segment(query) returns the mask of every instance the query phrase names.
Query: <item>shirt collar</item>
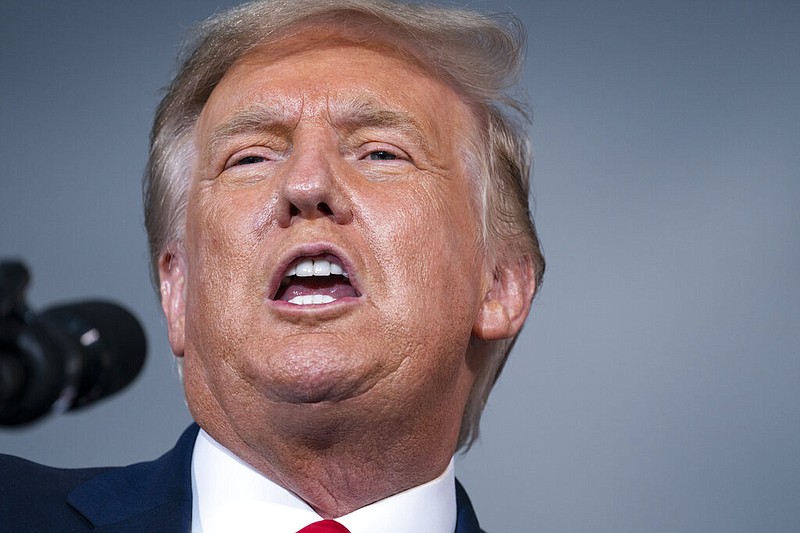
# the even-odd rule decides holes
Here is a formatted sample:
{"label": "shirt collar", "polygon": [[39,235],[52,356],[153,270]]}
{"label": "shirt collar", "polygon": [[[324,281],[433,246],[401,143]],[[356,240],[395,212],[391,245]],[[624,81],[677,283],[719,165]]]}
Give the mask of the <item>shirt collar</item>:
{"label": "shirt collar", "polygon": [[[234,531],[245,533],[294,533],[303,527],[322,518],[308,504],[294,494],[265,477],[217,442],[201,429],[198,434],[192,458],[192,480],[193,500],[192,533],[214,533]],[[452,459],[445,471],[436,479],[361,508],[337,519],[353,533],[453,533],[456,523],[456,508],[454,466]]]}

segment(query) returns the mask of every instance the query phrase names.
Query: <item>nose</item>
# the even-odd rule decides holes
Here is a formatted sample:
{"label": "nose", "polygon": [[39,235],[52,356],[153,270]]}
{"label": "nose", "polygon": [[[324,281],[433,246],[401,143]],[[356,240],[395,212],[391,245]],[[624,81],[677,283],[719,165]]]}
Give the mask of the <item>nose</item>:
{"label": "nose", "polygon": [[328,218],[340,225],[348,223],[352,220],[352,211],[349,199],[342,189],[341,172],[336,169],[336,161],[330,161],[337,156],[326,155],[323,149],[316,148],[304,151],[298,149],[293,153],[281,185],[277,208],[277,221],[281,227],[288,227],[295,222],[303,219],[312,220],[322,218]]}

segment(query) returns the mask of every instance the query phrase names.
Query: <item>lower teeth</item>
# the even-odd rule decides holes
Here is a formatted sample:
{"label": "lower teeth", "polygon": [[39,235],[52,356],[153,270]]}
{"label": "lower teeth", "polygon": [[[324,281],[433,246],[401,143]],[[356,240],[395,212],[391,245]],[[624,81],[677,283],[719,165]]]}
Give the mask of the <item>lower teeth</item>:
{"label": "lower teeth", "polygon": [[306,295],[296,296],[289,300],[288,299],[288,303],[299,305],[322,304],[329,303],[335,301],[335,299],[328,295],[320,295],[316,294],[314,295]]}

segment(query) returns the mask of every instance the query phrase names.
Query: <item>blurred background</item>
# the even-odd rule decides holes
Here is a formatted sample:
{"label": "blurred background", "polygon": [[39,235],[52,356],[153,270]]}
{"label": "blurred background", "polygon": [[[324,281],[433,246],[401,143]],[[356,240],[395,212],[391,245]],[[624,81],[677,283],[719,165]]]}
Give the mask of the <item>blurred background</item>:
{"label": "blurred background", "polygon": [[[544,287],[484,416],[482,438],[457,465],[458,476],[469,490],[484,529],[494,532],[800,532],[800,16],[800,3],[793,1],[470,1],[477,10],[516,12],[529,30],[529,53],[524,83],[534,110],[536,220],[548,263]],[[232,3],[210,0],[37,2],[1,0],[0,15],[0,259],[22,258],[33,272],[27,301],[35,310],[63,301],[100,298],[121,302],[141,319],[150,337],[147,366],[132,387],[81,412],[48,418],[23,429],[0,427],[0,451],[59,466],[121,464],[154,458],[167,450],[190,421],[148,274],[140,195],[150,122],[162,89],[175,69],[178,46],[188,27]]]}

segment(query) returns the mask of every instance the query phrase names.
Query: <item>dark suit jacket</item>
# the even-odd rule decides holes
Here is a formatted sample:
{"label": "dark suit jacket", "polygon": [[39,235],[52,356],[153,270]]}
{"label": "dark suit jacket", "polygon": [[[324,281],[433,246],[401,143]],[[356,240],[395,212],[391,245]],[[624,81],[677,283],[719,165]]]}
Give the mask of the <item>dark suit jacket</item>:
{"label": "dark suit jacket", "polygon": [[[138,532],[189,532],[191,528],[192,504],[191,473],[191,457],[198,429],[198,425],[192,425],[183,434],[174,448],[156,460],[117,468],[61,469],[44,466],[14,457],[0,455],[0,532],[16,532],[59,533],[93,531],[109,533]],[[458,515],[456,533],[482,533],[471,504],[463,488],[456,482]]]}

